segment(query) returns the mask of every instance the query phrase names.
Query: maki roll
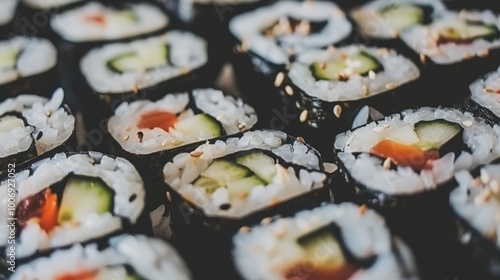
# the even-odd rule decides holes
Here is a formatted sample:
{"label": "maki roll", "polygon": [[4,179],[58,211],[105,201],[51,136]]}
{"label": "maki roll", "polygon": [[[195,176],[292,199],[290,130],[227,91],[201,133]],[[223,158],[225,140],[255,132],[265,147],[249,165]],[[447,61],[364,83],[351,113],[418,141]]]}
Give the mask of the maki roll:
{"label": "maki roll", "polygon": [[331,142],[336,134],[366,122],[370,111],[386,114],[394,113],[422,102],[423,97],[417,85],[420,76],[420,72],[416,65],[410,60],[390,49],[369,47],[358,45],[352,45],[336,49],[332,48],[326,50],[310,50],[302,52],[291,66],[284,82],[278,85],[290,111],[295,111],[294,118],[287,129],[293,134],[302,135],[306,141],[317,148],[326,157],[331,154]]}
{"label": "maki roll", "polygon": [[492,127],[479,119],[474,119],[471,113],[463,113],[454,109],[424,107],[416,110],[407,110],[337,136],[334,146],[340,169],[347,181],[343,187],[352,190],[351,196],[344,199],[366,203],[376,208],[386,217],[391,228],[405,239],[414,249],[421,266],[424,277],[452,277],[457,263],[454,241],[449,238],[453,233],[452,217],[447,203],[450,190],[454,187],[453,176],[458,170],[471,170],[480,164],[487,163],[500,156],[500,127],[496,126]]}
{"label": "maki roll", "polygon": [[[435,85],[434,89],[436,105],[451,105],[462,101],[468,93],[466,89],[475,78],[494,68],[498,67],[498,62],[500,58],[500,17],[489,10],[477,11],[462,10],[461,12],[449,12],[443,13],[427,25],[417,24],[403,31],[400,36],[406,45],[413,50],[413,55],[416,60],[420,59],[426,70],[426,82]],[[443,83],[452,78],[454,83]],[[451,96],[444,93],[455,92]]]}
{"label": "maki roll", "polygon": [[500,208],[499,198],[500,164],[491,164],[469,173],[468,171],[460,171],[455,176],[459,186],[451,192],[450,197],[451,206],[457,218],[457,225],[458,227],[457,238],[462,245],[465,254],[468,258],[471,264],[466,272],[470,275],[484,279],[498,279],[500,276],[498,268],[500,267],[499,248],[500,246],[498,237]]}
{"label": "maki roll", "polygon": [[252,128],[257,123],[257,117],[253,108],[246,104],[241,100],[225,94],[221,91],[213,89],[195,89],[190,92],[173,94],[168,94],[156,101],[143,100],[130,103],[123,103],[115,110],[115,114],[109,119],[108,129],[112,137],[126,153],[136,155],[146,155],[178,148],[189,144],[223,136],[235,134]]}
{"label": "maki roll", "polygon": [[8,34],[11,29],[11,24],[14,18],[16,9],[18,4],[18,0],[4,0],[0,2],[0,35],[5,36]]}
{"label": "maki roll", "polygon": [[24,93],[29,93],[36,92],[41,95],[48,96],[59,86],[59,81],[58,72],[56,67],[57,61],[57,52],[55,47],[49,40],[36,37],[15,36],[8,40],[0,41],[0,89],[2,92],[1,100]]}
{"label": "maki roll", "polygon": [[84,0],[21,0],[22,4],[32,9],[37,10],[49,10],[59,8],[64,6],[82,1],[86,1]]}
{"label": "maki roll", "polygon": [[210,76],[208,61],[207,45],[205,41],[192,33],[186,31],[174,30],[160,36],[147,38],[126,43],[109,44],[101,47],[94,48],[84,55],[80,63],[80,68],[87,83],[97,96],[110,104],[118,98],[117,102],[135,98],[139,92],[150,95],[160,91],[162,95],[166,90],[184,90],[193,85],[208,85],[212,80],[206,80],[206,76]]}
{"label": "maki roll", "polygon": [[[229,238],[238,228],[248,223],[254,223],[265,217],[280,214],[289,214],[299,209],[316,206],[321,202],[329,200],[329,176],[325,173],[320,155],[311,147],[279,131],[251,131],[243,134],[213,140],[203,144],[191,145],[171,159],[164,166],[162,172],[167,191],[166,196],[171,203],[172,227],[174,239],[188,256],[189,261],[197,265],[197,274],[215,276],[215,270],[228,279],[234,279],[234,271],[227,264],[230,260],[229,250],[230,246]],[[192,251],[193,246],[199,249],[195,252]]]}
{"label": "maki roll", "polygon": [[243,279],[309,279],[313,280],[328,279],[419,279],[415,263],[411,252],[406,245],[391,235],[382,217],[372,210],[349,203],[343,203],[339,205],[326,205],[307,211],[298,212],[295,216],[287,218],[278,218],[268,224],[264,224],[242,230],[233,237],[233,259],[239,273]]}
{"label": "maki roll", "polygon": [[190,273],[185,263],[172,246],[158,239],[150,238],[143,235],[122,235],[108,239],[104,247],[97,244],[82,245],[77,244],[68,249],[56,251],[48,257],[40,258],[19,267],[16,272],[9,279],[13,280],[20,279],[26,280],[43,279],[109,279],[117,280],[140,279],[156,280],[169,279],[187,280],[191,279]]}
{"label": "maki roll", "polygon": [[[75,119],[67,107],[63,104],[64,94],[62,89],[58,89],[53,95],[51,99],[48,99],[33,95],[20,95],[19,97],[6,100],[0,104],[0,164],[5,167],[9,163],[18,165],[28,160],[51,151],[67,149],[71,149],[76,141],[75,136]],[[3,175],[7,170],[2,170],[0,174]]]}
{"label": "maki roll", "polygon": [[470,85],[470,97],[467,104],[467,109],[486,119],[490,120],[492,123],[497,124],[500,122],[500,66],[499,69],[488,74],[483,78],[477,80]]}
{"label": "maki roll", "polygon": [[75,43],[88,42],[117,40],[136,36],[161,30],[169,24],[169,19],[159,7],[146,3],[123,3],[116,7],[105,5],[98,2],[89,2],[82,5],[69,9],[67,9],[53,16],[50,21],[51,28],[64,40]]}
{"label": "maki roll", "polygon": [[362,6],[355,9],[351,12],[351,16],[360,28],[361,33],[370,40],[388,41],[397,38],[400,32],[405,29],[416,24],[429,24],[435,16],[445,11],[445,7],[441,1],[427,0],[376,0],[367,3]]}
{"label": "maki roll", "polygon": [[[93,152],[86,154],[57,154],[50,158],[39,161],[17,172],[15,177],[17,194],[15,207],[7,206],[9,186],[5,180],[0,188],[2,195],[2,208],[0,216],[5,221],[9,218],[15,217],[15,240],[16,256],[20,259],[29,257],[78,242],[88,242],[125,229],[131,230],[132,225],[138,224],[145,202],[145,194],[143,182],[135,168],[127,161],[121,158],[114,158]],[[1,228],[3,254],[8,254],[10,248],[7,244],[8,227]]]}
{"label": "maki roll", "polygon": [[[346,41],[352,30],[352,26],[343,13],[334,3],[325,1],[279,1],[275,4],[260,8],[234,17],[230,23],[230,29],[237,42],[235,49],[234,65],[237,81],[248,96],[259,105],[262,98],[270,101],[267,107],[279,104],[279,99],[274,88],[275,78],[280,71],[284,71],[287,65],[294,60],[295,56],[305,50],[315,48],[323,48]],[[263,108],[263,114],[271,110]]]}

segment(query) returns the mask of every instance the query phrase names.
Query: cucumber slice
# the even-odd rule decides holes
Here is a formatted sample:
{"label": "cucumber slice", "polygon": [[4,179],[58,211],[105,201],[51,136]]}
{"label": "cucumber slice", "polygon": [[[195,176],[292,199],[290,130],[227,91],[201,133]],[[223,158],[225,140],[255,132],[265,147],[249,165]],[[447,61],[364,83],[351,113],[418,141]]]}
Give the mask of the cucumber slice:
{"label": "cucumber slice", "polygon": [[461,43],[466,43],[474,40],[478,38],[487,37],[498,34],[499,32],[495,25],[487,25],[483,23],[471,22],[464,22],[454,26],[450,26],[443,28],[438,32],[439,36],[438,43],[446,43],[450,42]]}
{"label": "cucumber slice", "polygon": [[4,70],[11,69],[15,68],[18,57],[20,52],[16,49],[12,48],[8,48],[0,52],[0,70]]}
{"label": "cucumber slice", "polygon": [[216,179],[203,176],[199,176],[194,182],[193,185],[205,188],[207,193],[212,193],[217,189],[220,187],[222,187],[225,185],[224,182],[221,181]]}
{"label": "cucumber slice", "polygon": [[247,152],[242,152],[236,155],[236,162],[242,165],[247,167],[267,183],[271,182],[276,173],[275,162],[273,158],[260,151],[251,151]]}
{"label": "cucumber slice", "polygon": [[234,181],[248,177],[254,175],[252,171],[246,167],[232,162],[228,160],[222,159],[215,159],[201,174],[202,177],[206,177],[214,180],[221,186],[227,186],[228,182]]}
{"label": "cucumber slice", "polygon": [[405,125],[396,128],[392,128],[388,129],[384,136],[385,136],[385,138],[402,144],[411,145],[417,144],[420,141],[414,129],[415,128],[410,125]]}
{"label": "cucumber slice", "polygon": [[183,133],[184,137],[195,140],[208,139],[218,137],[223,135],[223,129],[221,123],[211,116],[207,114],[202,113],[194,116],[190,118],[180,121],[175,125],[175,129]]}
{"label": "cucumber slice", "polygon": [[447,121],[443,119],[437,119],[439,120],[427,121],[421,121],[415,124],[415,131],[419,139],[418,147],[425,151],[430,150],[438,150],[444,145],[448,142],[457,137],[461,137],[463,129],[459,124]]}
{"label": "cucumber slice", "polygon": [[327,225],[311,232],[298,238],[297,242],[305,252],[305,255],[309,258],[314,259],[318,253],[318,252],[322,252],[321,261],[322,264],[327,264],[332,267],[341,266],[347,262],[342,250],[342,248],[339,242],[332,231],[331,226]]}
{"label": "cucumber slice", "polygon": [[5,116],[0,118],[0,132],[7,132],[7,133],[11,131],[15,128],[20,127],[22,128],[25,127],[24,122],[22,119],[14,116]]}
{"label": "cucumber slice", "polygon": [[114,191],[107,186],[100,178],[88,177],[85,176],[71,175],[67,182],[63,192],[62,199],[58,215],[58,223],[63,224],[67,223],[74,224],[78,223],[83,217],[90,213],[102,214],[113,211],[113,203]]}
{"label": "cucumber slice", "polygon": [[245,198],[250,192],[252,188],[256,186],[261,185],[265,186],[267,183],[263,180],[257,176],[251,176],[239,180],[233,181],[228,182],[227,187],[230,197],[235,198]]}
{"label": "cucumber slice", "polygon": [[384,21],[388,23],[392,28],[398,31],[403,30],[403,29],[415,24],[423,22],[424,13],[422,9],[416,6],[412,5],[390,5],[380,10],[380,15]]}
{"label": "cucumber slice", "polygon": [[371,71],[378,72],[384,69],[377,59],[364,51],[361,51],[355,54],[345,57],[339,57],[326,62],[316,62],[310,65],[311,74],[318,80],[342,80],[340,81],[348,80],[350,75],[355,74],[366,76]]}
{"label": "cucumber slice", "polygon": [[119,55],[111,59],[107,63],[107,67],[112,71],[117,73],[122,74],[126,72],[142,70],[147,70],[155,68],[164,65],[168,64],[169,49],[169,45],[153,45],[149,46],[144,46],[140,51],[136,52],[131,52]]}
{"label": "cucumber slice", "polygon": [[132,11],[128,10],[123,10],[125,11],[116,11],[107,15],[107,22],[109,25],[116,26],[124,26],[137,23],[139,20],[138,16]]}

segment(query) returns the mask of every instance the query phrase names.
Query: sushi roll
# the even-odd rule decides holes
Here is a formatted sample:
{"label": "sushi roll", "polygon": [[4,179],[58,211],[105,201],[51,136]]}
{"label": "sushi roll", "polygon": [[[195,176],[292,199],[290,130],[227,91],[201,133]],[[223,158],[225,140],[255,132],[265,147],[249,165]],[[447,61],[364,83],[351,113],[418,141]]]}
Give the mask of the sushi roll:
{"label": "sushi roll", "polygon": [[[226,277],[230,278],[231,268],[226,266],[229,259],[229,236],[244,224],[257,222],[265,217],[280,214],[290,214],[300,209],[316,206],[329,199],[329,175],[325,173],[321,157],[313,148],[279,131],[264,130],[247,132],[239,135],[222,138],[190,146],[172,158],[164,165],[162,173],[166,187],[166,198],[171,202],[172,230],[180,248],[188,248],[189,259],[199,267],[197,273],[214,275],[213,267],[218,267],[214,271],[228,273]],[[198,248],[197,252],[189,251],[193,246]]]}
{"label": "sushi roll", "polygon": [[332,2],[322,1],[278,1],[277,3],[244,13],[233,18],[230,23],[230,31],[237,41],[235,48],[234,65],[235,73],[238,83],[244,92],[256,104],[260,104],[262,98],[270,101],[267,107],[262,110],[263,114],[270,111],[269,106],[281,105],[274,86],[276,76],[280,71],[284,71],[287,65],[293,61],[297,54],[308,49],[321,48],[347,41],[352,31],[352,26],[338,6]]}
{"label": "sushi roll", "polygon": [[[26,161],[49,152],[60,151],[66,149],[73,149],[76,141],[75,136],[75,119],[67,107],[63,104],[64,94],[62,89],[58,89],[49,100],[45,98],[33,95],[20,95],[19,97],[6,100],[0,104],[0,164],[5,167],[8,164],[20,164]],[[2,170],[1,173],[2,178],[6,170]]]}
{"label": "sushi roll", "polygon": [[208,51],[206,42],[201,38],[188,31],[172,30],[162,35],[125,43],[110,44],[92,49],[82,57],[80,64],[80,69],[87,83],[95,94],[106,103],[110,103],[129,100],[133,98],[137,99],[137,94],[142,93],[147,95],[164,94],[165,90],[184,90],[192,86],[206,86],[212,82],[205,76],[210,76],[211,69],[209,63]]}
{"label": "sushi roll", "polygon": [[159,7],[146,3],[124,2],[117,6],[105,5],[98,2],[91,1],[70,9],[66,9],[50,18],[50,27],[63,39],[70,42],[77,43],[115,40],[129,38],[157,31],[166,28],[169,23],[169,18]]}
{"label": "sushi roll", "polygon": [[[15,187],[17,191],[15,206],[8,204],[8,192],[12,182],[7,180],[3,181],[0,190],[2,194],[0,217],[5,221],[15,216],[15,236],[8,237],[15,241],[16,256],[19,260],[48,252],[54,249],[80,242],[88,242],[125,229],[132,230],[132,226],[138,224],[145,204],[145,192],[143,182],[135,168],[127,161],[121,158],[114,158],[94,152],[74,154],[59,153],[50,158],[38,161],[21,170],[17,170],[15,177]],[[8,227],[3,227],[0,232],[3,238],[0,242],[3,257],[8,256],[10,248],[7,237],[11,235]]]}
{"label": "sushi roll", "polygon": [[454,186],[453,177],[458,170],[471,170],[480,164],[488,163],[500,156],[500,127],[496,125],[492,127],[480,119],[475,119],[471,113],[464,113],[454,109],[424,107],[416,110],[407,110],[351,131],[338,135],[334,144],[340,170],[348,181],[342,185],[352,191],[350,199],[373,206],[385,216],[391,228],[413,247],[422,267],[422,273],[425,278],[435,275],[442,277],[453,277],[457,262],[454,243],[450,238],[453,233],[452,217],[448,207],[448,194]]}
{"label": "sushi roll", "polygon": [[84,0],[21,0],[22,4],[30,8],[38,10],[49,10],[63,7],[64,6],[82,1],[86,1]]}
{"label": "sushi roll", "polygon": [[470,265],[466,272],[471,276],[483,279],[498,279],[500,275],[499,271],[500,263],[499,253],[500,247],[498,230],[499,226],[498,217],[500,213],[499,193],[500,171],[500,166],[497,162],[496,164],[486,165],[472,172],[464,171],[458,172],[455,177],[458,183],[458,187],[452,191],[449,198],[451,206],[457,218],[457,238],[463,249],[464,254],[468,257]]}
{"label": "sushi roll", "polygon": [[497,70],[487,74],[484,78],[476,80],[475,82],[470,85],[470,97],[466,100],[467,109],[488,120],[495,124],[500,123],[500,66]]}
{"label": "sushi roll", "polygon": [[0,2],[0,35],[5,36],[9,34],[12,28],[11,24],[12,24],[18,4],[18,0],[4,0]]}
{"label": "sushi roll", "polygon": [[395,40],[401,31],[416,24],[427,24],[431,22],[434,17],[445,11],[445,7],[441,1],[427,0],[377,0],[366,3],[362,6],[355,9],[351,12],[351,16],[359,27],[362,34],[373,43],[373,39],[378,42],[391,41],[395,45]]}
{"label": "sushi roll", "polygon": [[290,133],[301,135],[309,143],[318,148],[325,157],[331,152],[331,143],[335,135],[363,123],[367,117],[362,108],[366,107],[385,115],[391,114],[422,102],[423,96],[418,87],[420,72],[417,66],[410,60],[391,49],[368,47],[360,45],[351,45],[344,47],[325,50],[316,49],[302,52],[291,65],[288,73],[281,83],[276,84],[281,90],[290,111],[295,111],[295,117],[289,126]]}
{"label": "sushi roll", "polygon": [[[477,77],[497,67],[500,60],[500,16],[490,10],[474,11],[463,10],[459,12],[450,11],[442,14],[431,22],[427,24],[419,24],[412,26],[400,33],[400,37],[403,41],[412,51],[414,60],[420,60],[424,68],[426,83],[433,85],[436,104],[450,106],[461,102],[468,94],[467,88]],[[449,79],[453,79],[454,83],[446,83]],[[453,95],[443,93],[453,92]]]}
{"label": "sushi roll", "polygon": [[258,225],[241,231],[233,237],[233,260],[239,273],[243,279],[308,279],[312,280],[327,279],[419,279],[416,265],[411,252],[406,245],[392,236],[383,218],[374,211],[351,203],[343,203],[339,205],[326,205],[307,211],[298,212],[295,216],[287,218],[278,218],[268,224]]}
{"label": "sushi roll", "polygon": [[257,123],[257,117],[253,108],[246,104],[241,100],[225,94],[221,90],[211,89],[195,89],[190,92],[173,94],[168,94],[156,101],[144,100],[121,104],[115,111],[114,115],[109,119],[108,130],[113,138],[126,153],[137,155],[146,155],[174,149],[193,143],[223,136],[235,134],[252,128]]}
{"label": "sushi roll", "polygon": [[55,47],[49,40],[36,37],[15,36],[7,40],[0,41],[0,89],[2,92],[1,100],[19,95],[19,94],[36,92],[41,95],[48,96],[60,85],[56,63],[57,65],[57,52]]}
{"label": "sushi roll", "polygon": [[140,235],[121,235],[109,239],[103,248],[97,244],[82,245],[77,243],[70,248],[57,251],[48,257],[37,259],[19,267],[16,272],[9,279],[13,280],[58,279],[109,279],[118,280],[137,279],[158,280],[165,279],[188,280],[192,278],[185,263],[174,248],[161,240]]}

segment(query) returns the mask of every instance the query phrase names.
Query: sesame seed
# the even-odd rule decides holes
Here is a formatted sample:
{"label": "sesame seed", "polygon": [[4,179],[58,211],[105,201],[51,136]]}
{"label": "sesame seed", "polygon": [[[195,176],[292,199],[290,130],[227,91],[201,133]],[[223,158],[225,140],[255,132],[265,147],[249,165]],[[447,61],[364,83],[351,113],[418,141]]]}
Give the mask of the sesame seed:
{"label": "sesame seed", "polygon": [[137,137],[140,143],[142,143],[144,135],[144,133],[140,131],[138,132],[137,133]]}
{"label": "sesame seed", "polygon": [[426,63],[426,55],[422,53],[421,53],[419,57],[422,64],[425,65]]}
{"label": "sesame seed", "polygon": [[285,87],[285,91],[289,96],[293,96],[294,93],[292,88],[288,85]]}
{"label": "sesame seed", "polygon": [[477,56],[480,57],[487,57],[489,54],[489,50],[487,49],[483,49],[485,50],[482,50],[478,52],[477,51]]}
{"label": "sesame seed", "polygon": [[386,89],[390,90],[394,89],[398,87],[398,84],[396,83],[389,83],[385,85]]}
{"label": "sesame seed", "polygon": [[474,57],[474,55],[472,53],[468,52],[467,52],[463,54],[463,58],[466,59],[470,59]]}
{"label": "sesame seed", "polygon": [[126,133],[127,132],[131,130],[131,126],[127,126],[125,129]]}
{"label": "sesame seed", "polygon": [[362,215],[365,214],[368,209],[366,205],[362,204],[364,205],[361,205],[358,209],[358,213]]}
{"label": "sesame seed", "polygon": [[489,184],[489,183],[491,179],[490,175],[483,169],[481,169],[480,174],[480,179],[483,184]]}
{"label": "sesame seed", "polygon": [[50,117],[52,115],[52,111],[51,110],[47,110],[46,115],[48,117]]}
{"label": "sesame seed", "polygon": [[[370,70],[368,74],[369,78],[373,80],[376,78],[376,73],[372,70]],[[365,86],[366,88],[366,85]]]}
{"label": "sesame seed", "polygon": [[245,40],[243,39],[241,43],[240,51],[241,50],[243,52],[248,52],[249,48],[249,44],[248,44],[247,40]]}
{"label": "sesame seed", "polygon": [[190,156],[193,157],[198,158],[202,155],[203,155],[204,152],[202,151],[194,151],[190,153]]}
{"label": "sesame seed", "polygon": [[463,121],[462,124],[463,126],[467,127],[471,127],[473,125],[473,121],[471,120],[465,120],[467,121]]}
{"label": "sesame seed", "polygon": [[305,139],[304,138],[299,136],[299,137],[296,138],[297,140],[303,143],[305,143]]}
{"label": "sesame seed", "polygon": [[305,122],[307,120],[308,116],[308,112],[307,110],[303,110],[300,115],[299,118],[300,122]]}
{"label": "sesame seed", "polygon": [[342,107],[339,105],[335,105],[334,110],[333,108],[334,115],[338,118],[340,118],[342,111]]}
{"label": "sesame seed", "polygon": [[125,135],[122,139],[123,141],[127,141],[129,139],[129,135]]}
{"label": "sesame seed", "polygon": [[183,143],[183,140],[178,139],[174,139],[171,143],[172,145],[177,146]]}
{"label": "sesame seed", "polygon": [[369,95],[369,91],[367,86],[365,85],[362,86],[364,96],[368,96]]}
{"label": "sesame seed", "polygon": [[237,127],[238,127],[239,130],[242,130],[246,128],[246,124],[244,123],[239,123]]}
{"label": "sesame seed", "polygon": [[491,88],[486,88],[483,90],[487,93],[495,93],[495,90]]}
{"label": "sesame seed", "polygon": [[275,79],[274,86],[276,87],[280,87],[284,80],[285,76],[286,75],[282,72],[278,73]]}
{"label": "sesame seed", "polygon": [[377,126],[373,128],[372,131],[379,133],[387,129],[385,128],[387,127],[381,126]]}
{"label": "sesame seed", "polygon": [[260,224],[262,225],[266,225],[271,223],[272,222],[272,218],[268,217],[267,217],[263,219],[262,219]]}
{"label": "sesame seed", "polygon": [[391,167],[391,162],[390,158],[386,158],[383,163],[383,168],[387,170],[389,170]]}
{"label": "sesame seed", "polygon": [[247,226],[244,226],[240,228],[239,231],[241,233],[249,233],[251,230],[251,228]]}
{"label": "sesame seed", "polygon": [[169,202],[171,202],[172,198],[171,200],[171,196],[170,192],[167,191],[166,193],[166,197]]}

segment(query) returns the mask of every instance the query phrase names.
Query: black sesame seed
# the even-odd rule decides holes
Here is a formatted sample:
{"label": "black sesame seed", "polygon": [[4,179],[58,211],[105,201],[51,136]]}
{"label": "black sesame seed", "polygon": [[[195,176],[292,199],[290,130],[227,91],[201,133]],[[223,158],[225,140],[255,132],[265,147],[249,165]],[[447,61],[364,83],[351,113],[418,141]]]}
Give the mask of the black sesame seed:
{"label": "black sesame seed", "polygon": [[129,201],[129,202],[133,202],[137,197],[137,196],[138,195],[134,194],[130,196]]}
{"label": "black sesame seed", "polygon": [[218,207],[222,210],[227,210],[231,208],[231,204],[226,203],[221,205]]}
{"label": "black sesame seed", "polygon": [[43,133],[41,130],[37,135],[36,139],[37,141],[41,139],[43,135]]}

